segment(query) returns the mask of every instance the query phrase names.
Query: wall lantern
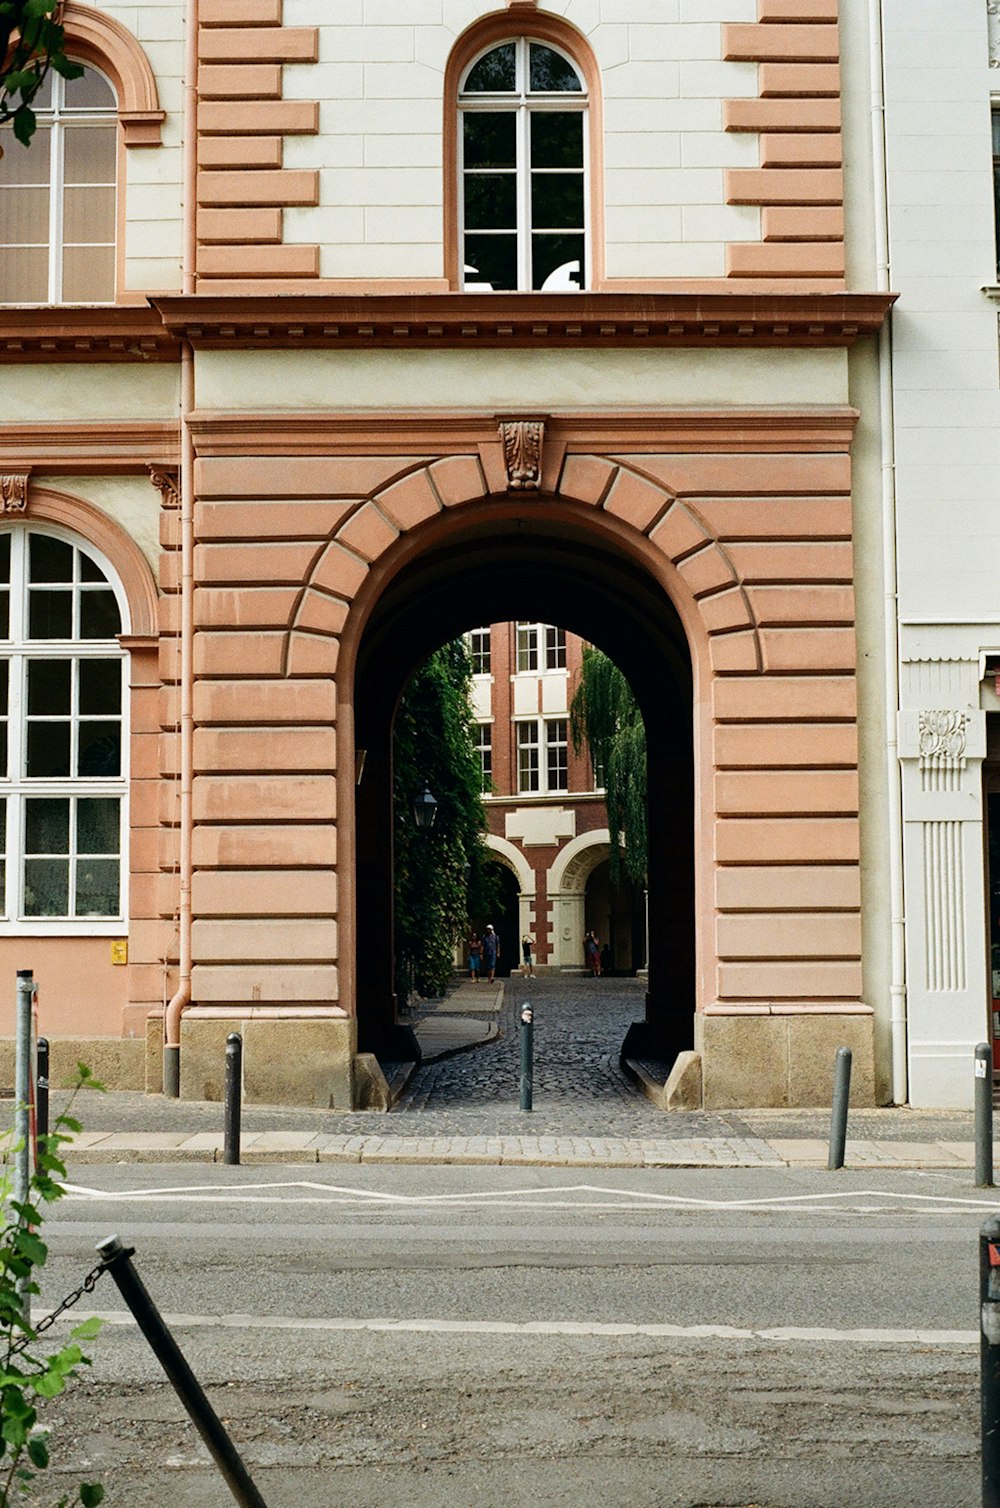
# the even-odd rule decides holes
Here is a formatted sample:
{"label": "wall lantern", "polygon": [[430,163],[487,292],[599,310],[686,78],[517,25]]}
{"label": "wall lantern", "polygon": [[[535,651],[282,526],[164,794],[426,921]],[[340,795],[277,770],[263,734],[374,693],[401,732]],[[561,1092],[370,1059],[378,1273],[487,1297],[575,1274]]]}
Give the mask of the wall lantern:
{"label": "wall lantern", "polygon": [[438,803],[426,785],[422,792],[416,795],[413,800],[412,806],[415,823],[418,830],[426,832],[432,828],[436,819]]}

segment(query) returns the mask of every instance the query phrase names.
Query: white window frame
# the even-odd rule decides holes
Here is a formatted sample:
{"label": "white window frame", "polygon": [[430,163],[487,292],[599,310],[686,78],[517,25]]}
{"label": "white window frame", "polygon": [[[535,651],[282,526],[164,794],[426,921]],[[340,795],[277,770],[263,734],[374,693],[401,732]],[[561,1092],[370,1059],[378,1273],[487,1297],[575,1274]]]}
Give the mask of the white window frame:
{"label": "white window frame", "polygon": [[[517,795],[564,795],[569,794],[568,740],[568,720],[565,715],[561,717],[545,717],[523,718],[515,720],[515,742]],[[554,749],[558,747],[565,750],[566,784],[555,784],[550,781],[549,764],[550,747]],[[538,784],[534,787],[523,785],[521,751],[536,751]],[[550,730],[557,725],[561,725],[562,733],[558,739],[550,737]],[[524,736],[534,729],[534,738]]]}
{"label": "white window frame", "polygon": [[[467,640],[470,657],[473,664],[473,676],[486,678],[492,675],[491,630],[488,626],[468,631]],[[486,660],[486,669],[475,669],[477,658]],[[476,640],[485,636],[485,649],[476,647]]]}
{"label": "white window frame", "polygon": [[[519,675],[565,674],[567,651],[565,631],[556,625],[520,620],[515,623],[515,673]],[[524,645],[526,658],[534,657],[535,667],[520,669],[522,641]],[[550,658],[558,662],[561,658],[561,663],[549,664]],[[555,637],[550,645],[550,635]]]}
{"label": "white window frame", "polygon": [[[66,79],[50,69],[51,95],[48,105],[34,107],[39,127],[49,130],[48,292],[46,302],[51,305],[75,304],[79,301],[63,299],[64,249],[65,129],[67,124],[117,124],[119,117],[117,92],[105,72],[88,63],[86,70],[99,76],[111,91],[116,103],[105,107],[90,106],[73,108],[65,105]],[[114,275],[112,291],[108,298],[95,301],[103,306],[113,304],[117,299],[118,269],[117,263],[121,174],[116,140],[113,225]],[[5,307],[15,307],[35,301],[5,301]],[[7,142],[6,151],[20,150]],[[107,242],[78,243],[105,246]]]}
{"label": "white window frame", "polygon": [[[476,723],[476,749],[479,756],[482,793],[487,796],[493,794],[492,756],[493,755],[492,722],[483,720]],[[486,767],[488,755],[489,773]]]}
{"label": "white window frame", "polygon": [[[113,567],[94,546],[59,526],[33,523],[2,530],[12,541],[9,639],[0,640],[0,657],[10,662],[8,689],[8,769],[0,772],[0,797],[6,800],[6,832],[2,842],[6,858],[5,914],[0,915],[0,936],[120,936],[127,925],[129,910],[128,884],[129,818],[128,762],[130,724],[128,652],[116,640],[28,639],[27,543],[31,535],[46,535],[75,547],[102,570],[118,606],[122,635],[129,632],[128,603]],[[22,774],[27,721],[24,699],[26,684],[25,661],[44,659],[120,659],[122,679],[121,720],[121,771],[116,777],[88,777],[28,778]],[[119,846],[119,913],[106,917],[30,917],[23,914],[24,856],[27,799],[118,798],[120,805]],[[71,821],[69,865],[75,860],[74,825]]]}
{"label": "white window frame", "polygon": [[[532,291],[531,266],[531,202],[530,115],[535,112],[578,110],[582,117],[583,161],[582,172],[584,217],[582,226],[584,243],[578,292],[592,287],[591,171],[589,133],[590,109],[585,74],[569,52],[549,41],[527,34],[495,40],[478,52],[463,72],[458,95],[458,219],[460,288],[478,291],[491,291],[489,286],[473,279],[467,282],[465,268],[465,208],[464,113],[472,111],[515,112],[517,279],[516,291]],[[558,91],[551,93],[530,93],[529,48],[533,44],[547,48],[566,60],[580,80],[580,91]],[[516,75],[515,90],[499,93],[465,92],[466,80],[481,59],[499,47],[515,43]]]}

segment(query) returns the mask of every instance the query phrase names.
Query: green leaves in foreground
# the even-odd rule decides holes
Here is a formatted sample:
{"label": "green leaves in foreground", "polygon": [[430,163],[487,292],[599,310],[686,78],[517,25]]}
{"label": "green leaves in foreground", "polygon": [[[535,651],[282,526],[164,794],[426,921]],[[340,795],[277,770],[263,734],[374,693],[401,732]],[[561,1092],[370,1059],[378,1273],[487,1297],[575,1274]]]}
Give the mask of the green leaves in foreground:
{"label": "green leaves in foreground", "polygon": [[[47,1205],[62,1197],[66,1170],[58,1152],[80,1127],[68,1110],[56,1119],[53,1133],[39,1141],[37,1163],[25,1201],[13,1199],[12,1158],[19,1149],[10,1130],[3,1139],[3,1165],[0,1187],[6,1224],[0,1231],[0,1508],[38,1503],[38,1476],[51,1466],[49,1435],[39,1427],[38,1405],[59,1395],[78,1371],[91,1363],[81,1347],[97,1335],[102,1321],[92,1317],[73,1327],[67,1344],[46,1355],[36,1328],[26,1320],[23,1296],[38,1295],[37,1271],[45,1265],[49,1249],[40,1234]],[[60,1496],[52,1508],[96,1508],[104,1499],[104,1488],[98,1483],[81,1483],[72,1494]],[[79,1064],[70,1101],[81,1088],[104,1089],[85,1065]]]}
{"label": "green leaves in foreground", "polygon": [[85,70],[65,55],[65,30],[56,19],[60,0],[0,0],[0,125],[10,122],[16,139],[25,147],[29,144],[37,125],[33,104],[51,67],[65,78],[79,77]]}

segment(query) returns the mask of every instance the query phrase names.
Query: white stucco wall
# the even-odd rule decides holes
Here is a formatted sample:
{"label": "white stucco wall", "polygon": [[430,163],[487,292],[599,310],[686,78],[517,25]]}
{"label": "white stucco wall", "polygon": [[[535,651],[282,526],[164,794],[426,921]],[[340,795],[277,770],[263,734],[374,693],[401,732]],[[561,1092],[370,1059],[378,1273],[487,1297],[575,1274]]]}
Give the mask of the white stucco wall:
{"label": "white stucco wall", "polygon": [[160,0],[132,0],[126,4],[103,0],[98,8],[129,29],[143,48],[155,74],[160,106],[166,113],[160,147],[132,147],[126,153],[126,289],[130,292],[179,290],[181,282],[181,216],[184,5]]}
{"label": "white stucco wall", "polygon": [[[328,278],[439,278],[443,276],[443,85],[446,62],[457,37],[472,23],[498,8],[471,0],[344,0],[319,11],[313,0],[284,0],[288,25],[320,25],[320,63],[285,66],[286,97],[321,100],[320,134],[286,141],[286,166],[320,169],[320,206],[291,209],[285,213],[286,239],[321,247],[321,275]],[[724,168],[757,166],[758,137],[722,131],[722,99],[757,94],[756,65],[721,61],[721,22],[756,20],[756,0],[559,0],[539,10],[562,16],[585,36],[601,69],[604,97],[606,272],[609,278],[700,278],[724,276],[726,242],[760,239],[759,210],[724,204]]]}
{"label": "white stucco wall", "polygon": [[[971,1104],[973,1047],[988,1031],[981,762],[985,746],[985,716],[980,710],[979,651],[1000,640],[1000,604],[995,563],[1000,525],[996,499],[1000,441],[997,312],[981,290],[997,281],[990,129],[990,91],[1000,78],[989,66],[986,0],[954,0],[945,10],[932,0],[913,0],[905,7],[885,7],[887,166],[892,287],[900,294],[893,320],[893,386],[895,419],[901,673],[900,752],[902,756],[910,1083],[911,1101],[923,1105]],[[937,714],[954,713],[958,730],[953,752],[927,756]]]}

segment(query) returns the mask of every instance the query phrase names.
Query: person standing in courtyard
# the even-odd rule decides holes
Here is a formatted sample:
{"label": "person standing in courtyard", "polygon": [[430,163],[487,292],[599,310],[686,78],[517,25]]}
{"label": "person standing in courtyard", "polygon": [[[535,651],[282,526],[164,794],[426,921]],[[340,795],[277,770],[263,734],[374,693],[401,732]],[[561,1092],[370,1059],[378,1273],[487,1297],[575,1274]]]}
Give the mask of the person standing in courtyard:
{"label": "person standing in courtyard", "polygon": [[469,936],[467,948],[468,952],[469,978],[478,983],[481,964],[481,941],[474,928]]}
{"label": "person standing in courtyard", "polygon": [[600,951],[600,945],[599,940],[592,929],[586,934],[585,943],[585,953],[587,965],[592,977],[599,977],[601,972]]}
{"label": "person standing in courtyard", "polygon": [[492,925],[487,923],[482,941],[482,967],[487,970],[488,983],[494,982],[495,968],[500,952],[499,939]]}
{"label": "person standing in courtyard", "polygon": [[534,977],[532,960],[533,940],[527,933],[522,938],[523,973],[527,977]]}

